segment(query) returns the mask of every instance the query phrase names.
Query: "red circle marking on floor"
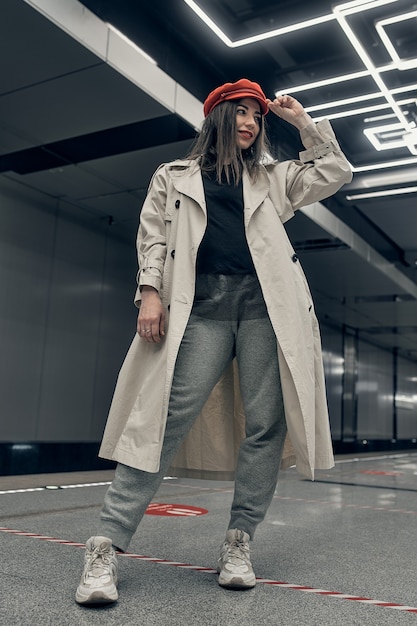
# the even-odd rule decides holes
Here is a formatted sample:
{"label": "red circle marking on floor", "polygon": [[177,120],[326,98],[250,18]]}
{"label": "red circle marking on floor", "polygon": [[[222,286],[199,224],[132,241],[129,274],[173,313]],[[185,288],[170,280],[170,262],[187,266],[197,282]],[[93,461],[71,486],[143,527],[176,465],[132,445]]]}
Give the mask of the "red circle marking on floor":
{"label": "red circle marking on floor", "polygon": [[208,510],[203,508],[186,505],[170,503],[165,504],[163,503],[151,503],[148,507],[145,513],[148,515],[169,516],[184,516],[193,517],[206,514],[208,513]]}

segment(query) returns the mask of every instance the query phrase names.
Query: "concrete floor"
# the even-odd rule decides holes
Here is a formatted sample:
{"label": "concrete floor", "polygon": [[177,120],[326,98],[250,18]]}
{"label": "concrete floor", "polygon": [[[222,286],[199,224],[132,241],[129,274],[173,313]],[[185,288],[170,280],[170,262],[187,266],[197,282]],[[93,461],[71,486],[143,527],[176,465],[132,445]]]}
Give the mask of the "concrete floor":
{"label": "concrete floor", "polygon": [[[213,571],[228,520],[233,484],[181,479],[166,479],[154,500],[158,503],[182,505],[169,516],[146,515],[130,546],[130,554],[120,557],[120,598],[117,604],[100,608],[85,608],[74,604],[74,593],[81,573],[83,558],[82,543],[93,533],[107,484],[111,480],[112,472],[89,472],[53,475],[0,477],[0,541],[1,557],[0,626],[82,626],[91,624],[157,626],[261,626],[265,625],[304,626],[398,625],[417,624],[416,543],[417,501],[417,453],[404,453],[396,455],[338,459],[336,469],[318,473],[314,483],[304,480],[293,470],[282,472],[276,494],[265,522],[259,527],[252,548],[252,560],[258,579],[256,589],[240,592],[219,588]],[[191,507],[204,508],[208,512],[193,516]]]}

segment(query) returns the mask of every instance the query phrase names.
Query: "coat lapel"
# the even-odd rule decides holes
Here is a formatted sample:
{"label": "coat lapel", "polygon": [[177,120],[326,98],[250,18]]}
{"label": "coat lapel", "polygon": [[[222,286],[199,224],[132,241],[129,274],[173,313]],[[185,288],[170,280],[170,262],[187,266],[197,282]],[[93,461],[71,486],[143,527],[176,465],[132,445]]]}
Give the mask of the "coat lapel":
{"label": "coat lapel", "polygon": [[261,167],[256,182],[252,183],[246,169],[244,169],[243,176],[243,193],[244,201],[245,225],[247,226],[251,218],[254,213],[264,201],[268,194],[270,185],[268,176],[265,168]]}
{"label": "coat lapel", "polygon": [[170,170],[170,174],[173,185],[176,191],[189,197],[193,200],[200,206],[204,213],[206,213],[206,207],[203,183],[200,169],[197,161],[182,161],[180,160],[172,163]]}

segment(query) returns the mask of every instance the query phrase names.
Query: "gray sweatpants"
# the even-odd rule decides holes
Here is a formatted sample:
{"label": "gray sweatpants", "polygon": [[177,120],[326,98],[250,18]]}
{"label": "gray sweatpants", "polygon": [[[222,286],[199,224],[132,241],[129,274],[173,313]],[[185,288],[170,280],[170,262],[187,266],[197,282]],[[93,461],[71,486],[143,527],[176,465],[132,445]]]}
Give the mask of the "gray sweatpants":
{"label": "gray sweatpants", "polygon": [[275,490],[286,430],[275,336],[266,309],[257,279],[253,276],[217,276],[202,277],[197,283],[195,303],[178,353],[173,380],[159,473],[148,473],[118,463],[114,479],[106,494],[100,518],[100,534],[111,538],[114,545],[123,550],[127,549],[132,536],[170,466],[177,451],[222,373],[233,358],[237,358],[242,398],[246,419],[246,436],[240,447],[236,470],[234,495],[228,528],[237,528],[245,531],[253,538],[256,527],[264,519]]}

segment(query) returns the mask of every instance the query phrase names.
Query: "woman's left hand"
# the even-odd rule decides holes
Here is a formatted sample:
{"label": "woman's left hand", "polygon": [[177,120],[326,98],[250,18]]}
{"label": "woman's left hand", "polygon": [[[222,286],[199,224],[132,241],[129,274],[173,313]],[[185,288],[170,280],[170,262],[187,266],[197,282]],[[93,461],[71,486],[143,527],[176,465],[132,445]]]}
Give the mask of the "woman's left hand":
{"label": "woman's left hand", "polygon": [[267,99],[267,103],[270,110],[279,117],[298,128],[300,130],[309,124],[312,120],[310,116],[304,109],[300,102],[297,101],[294,97],[287,95],[282,95],[273,100]]}

